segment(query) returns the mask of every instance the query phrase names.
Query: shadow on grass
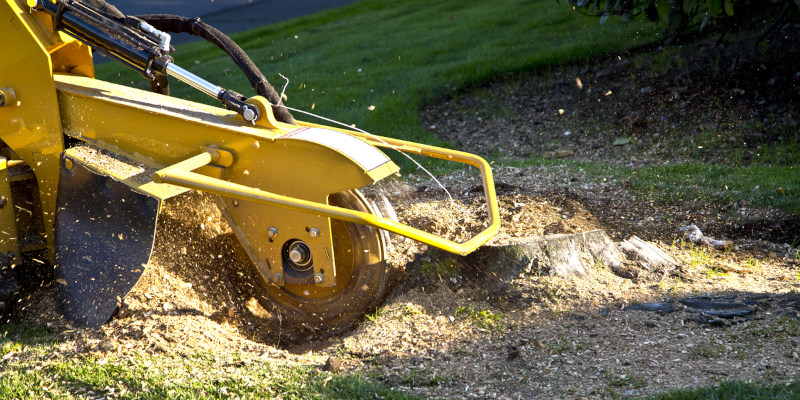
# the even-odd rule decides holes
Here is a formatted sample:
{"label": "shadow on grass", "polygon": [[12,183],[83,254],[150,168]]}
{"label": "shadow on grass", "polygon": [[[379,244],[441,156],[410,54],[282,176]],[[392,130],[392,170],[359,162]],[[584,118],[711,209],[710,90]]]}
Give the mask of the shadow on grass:
{"label": "shadow on grass", "polygon": [[13,315],[7,322],[0,324],[0,358],[8,352],[5,348],[10,348],[12,345],[31,346],[52,345],[58,343],[57,335],[57,331],[44,325],[33,324],[26,322],[20,320]]}

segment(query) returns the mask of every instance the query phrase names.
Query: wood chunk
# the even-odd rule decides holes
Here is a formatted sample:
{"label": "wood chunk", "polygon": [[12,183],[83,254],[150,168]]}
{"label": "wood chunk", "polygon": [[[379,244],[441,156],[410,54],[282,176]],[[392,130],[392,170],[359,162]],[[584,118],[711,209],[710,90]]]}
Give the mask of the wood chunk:
{"label": "wood chunk", "polygon": [[661,270],[668,270],[678,267],[679,263],[671,256],[653,244],[642,240],[635,235],[619,244],[625,254],[632,260],[636,261],[642,268],[648,271]]}
{"label": "wood chunk", "polygon": [[704,235],[698,226],[692,224],[678,229],[684,233],[684,237],[696,244],[703,244],[714,248],[718,250],[727,250],[733,248],[733,242],[728,240],[717,240]]}

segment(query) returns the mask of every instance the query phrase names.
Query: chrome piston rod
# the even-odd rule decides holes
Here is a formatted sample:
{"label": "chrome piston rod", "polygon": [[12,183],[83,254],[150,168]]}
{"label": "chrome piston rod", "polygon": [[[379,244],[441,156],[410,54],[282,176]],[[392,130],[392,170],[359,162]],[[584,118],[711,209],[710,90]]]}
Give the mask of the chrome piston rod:
{"label": "chrome piston rod", "polygon": [[168,74],[185,83],[206,94],[215,98],[219,98],[225,90],[221,87],[214,84],[200,77],[173,63],[168,63],[166,69]]}
{"label": "chrome piston rod", "polygon": [[[206,94],[224,102],[229,109],[232,102],[236,105],[236,109],[246,121],[253,123],[261,117],[254,106],[244,103],[240,100],[231,101],[230,95],[236,92],[229,91],[206,80],[171,62],[166,65],[166,70],[167,74]],[[235,94],[237,97],[241,95]]]}

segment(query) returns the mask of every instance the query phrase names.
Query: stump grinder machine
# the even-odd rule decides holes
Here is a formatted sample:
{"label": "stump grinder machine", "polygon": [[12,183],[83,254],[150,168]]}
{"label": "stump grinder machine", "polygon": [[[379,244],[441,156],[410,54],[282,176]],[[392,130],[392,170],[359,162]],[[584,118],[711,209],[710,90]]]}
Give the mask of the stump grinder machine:
{"label": "stump grinder machine", "polygon": [[[321,337],[345,331],[385,300],[402,272],[386,265],[386,231],[455,253],[468,254],[493,236],[499,228],[499,216],[490,167],[482,158],[466,153],[295,120],[250,58],[228,37],[200,20],[168,15],[127,16],[102,0],[4,0],[0,5],[0,211],[0,306],[9,307],[42,284],[55,286],[62,314],[79,326],[96,327],[109,320],[144,272],[152,253],[159,209],[170,199],[193,189],[211,195],[253,265],[246,277],[261,292],[259,302],[288,325],[314,330]],[[460,244],[401,223],[380,213],[358,190],[397,173],[400,169],[381,149],[390,149],[467,164],[481,171],[487,212],[486,229]],[[174,64],[170,33],[190,33],[212,42],[234,60],[257,93],[250,98],[216,85]],[[138,72],[151,83],[153,93],[94,79],[93,50]],[[169,97],[169,76],[218,100],[224,108]]]}

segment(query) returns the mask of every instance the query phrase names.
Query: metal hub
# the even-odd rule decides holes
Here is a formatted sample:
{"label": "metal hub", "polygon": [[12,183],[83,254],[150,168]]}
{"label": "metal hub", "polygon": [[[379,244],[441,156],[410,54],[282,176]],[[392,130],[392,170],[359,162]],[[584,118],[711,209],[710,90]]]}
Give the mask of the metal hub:
{"label": "metal hub", "polygon": [[311,250],[305,242],[298,240],[290,240],[284,246],[284,257],[289,267],[297,271],[304,272],[312,268],[313,262]]}

